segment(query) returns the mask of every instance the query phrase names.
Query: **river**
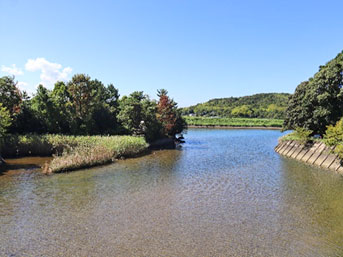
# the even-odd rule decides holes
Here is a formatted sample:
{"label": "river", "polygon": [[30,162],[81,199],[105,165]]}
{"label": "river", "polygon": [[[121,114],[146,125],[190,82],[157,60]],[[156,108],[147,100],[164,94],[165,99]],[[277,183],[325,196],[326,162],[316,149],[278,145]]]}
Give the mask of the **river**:
{"label": "river", "polygon": [[339,175],[279,156],[273,149],[282,133],[274,130],[196,129],[190,129],[185,136],[186,142],[181,149],[157,151],[142,157],[118,161],[111,165],[63,174],[43,175],[33,166],[23,165],[45,161],[40,159],[12,160],[14,170],[0,174],[0,256],[343,256],[343,178]]}

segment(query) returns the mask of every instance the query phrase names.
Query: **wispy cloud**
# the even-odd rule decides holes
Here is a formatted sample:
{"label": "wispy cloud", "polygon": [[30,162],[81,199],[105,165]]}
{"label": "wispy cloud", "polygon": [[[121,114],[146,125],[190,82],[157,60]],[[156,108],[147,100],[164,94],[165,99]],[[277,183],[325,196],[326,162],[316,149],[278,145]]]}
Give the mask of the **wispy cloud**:
{"label": "wispy cloud", "polygon": [[29,59],[25,65],[25,69],[28,71],[32,72],[39,71],[41,72],[40,76],[41,82],[44,86],[50,87],[54,85],[55,82],[60,81],[64,81],[68,80],[68,78],[72,71],[72,68],[68,67],[63,68],[61,64],[49,62],[44,58],[37,58],[35,59]]}
{"label": "wispy cloud", "polygon": [[17,68],[15,64],[12,64],[10,67],[2,65],[1,67],[1,71],[9,74],[17,76],[22,75],[24,74],[22,70],[19,68]]}
{"label": "wispy cloud", "polygon": [[18,86],[20,90],[26,90],[29,88],[27,88],[29,84],[25,82],[21,81],[20,80],[17,84],[17,86]]}

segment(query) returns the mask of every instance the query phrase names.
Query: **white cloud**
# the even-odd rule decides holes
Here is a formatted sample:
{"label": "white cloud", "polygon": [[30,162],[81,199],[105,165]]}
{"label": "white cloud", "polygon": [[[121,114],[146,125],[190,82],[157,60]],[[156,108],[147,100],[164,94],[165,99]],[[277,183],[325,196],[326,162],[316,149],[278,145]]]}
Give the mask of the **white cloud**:
{"label": "white cloud", "polygon": [[28,86],[28,83],[21,81],[20,80],[17,84],[17,86],[21,89],[26,89],[24,88]]}
{"label": "white cloud", "polygon": [[30,84],[26,82],[22,81],[18,81],[17,83],[17,87],[23,92],[24,91],[30,95],[32,95],[35,91],[34,87],[30,86]]}
{"label": "white cloud", "polygon": [[20,76],[18,75],[23,75],[23,71],[19,68],[17,68],[15,64],[13,64],[9,67],[2,65],[1,67],[1,71],[7,73],[12,74],[10,75]]}
{"label": "white cloud", "polygon": [[25,67],[26,70],[32,72],[39,71],[41,72],[40,77],[41,81],[40,83],[47,87],[52,86],[53,86],[55,82],[60,81],[64,81],[68,80],[68,76],[71,74],[72,70],[70,67],[62,68],[62,65],[57,63],[53,63],[48,61],[44,58],[38,58],[34,59],[29,59],[26,64]]}

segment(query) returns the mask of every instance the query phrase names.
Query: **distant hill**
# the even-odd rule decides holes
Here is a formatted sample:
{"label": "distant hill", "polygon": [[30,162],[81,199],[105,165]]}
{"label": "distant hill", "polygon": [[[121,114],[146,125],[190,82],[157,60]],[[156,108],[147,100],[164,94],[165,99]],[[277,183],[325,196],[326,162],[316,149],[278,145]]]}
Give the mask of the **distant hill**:
{"label": "distant hill", "polygon": [[184,108],[182,110],[183,115],[200,116],[232,117],[266,118],[283,119],[285,111],[288,101],[290,94],[286,93],[263,93],[259,94],[255,94],[250,96],[237,97],[219,98],[210,100],[207,102]]}

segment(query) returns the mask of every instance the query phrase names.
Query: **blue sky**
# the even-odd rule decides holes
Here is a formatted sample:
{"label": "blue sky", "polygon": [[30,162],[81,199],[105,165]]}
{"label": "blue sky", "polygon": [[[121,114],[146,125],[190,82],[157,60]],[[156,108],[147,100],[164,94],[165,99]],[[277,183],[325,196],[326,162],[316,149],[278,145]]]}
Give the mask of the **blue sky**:
{"label": "blue sky", "polygon": [[33,93],[39,82],[50,88],[57,79],[66,80],[76,73],[85,73],[106,83],[113,83],[123,96],[137,90],[142,90],[154,98],[158,88],[166,88],[180,106],[186,106],[214,98],[246,95],[263,92],[294,92],[295,87],[302,81],[306,80],[318,70],[319,65],[324,64],[343,50],[343,1],[290,0],[286,1],[248,1],[208,1],[166,0],[152,1],[144,0],[102,1],[76,1],[0,0],[0,76],[15,74],[21,88]]}

